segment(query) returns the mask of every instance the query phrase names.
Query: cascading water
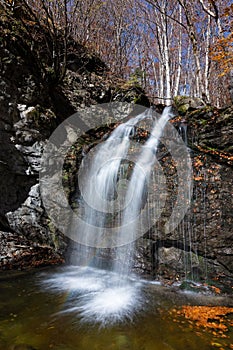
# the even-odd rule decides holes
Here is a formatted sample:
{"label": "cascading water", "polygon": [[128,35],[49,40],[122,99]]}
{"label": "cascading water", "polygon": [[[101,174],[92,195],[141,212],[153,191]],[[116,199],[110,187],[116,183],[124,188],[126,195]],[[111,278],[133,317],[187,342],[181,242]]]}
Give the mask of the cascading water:
{"label": "cascading water", "polygon": [[86,158],[81,165],[79,186],[81,187],[82,198],[84,202],[84,226],[77,228],[79,232],[85,232],[86,242],[87,246],[91,243],[92,247],[102,247],[109,246],[108,242],[104,242],[109,238],[103,235],[104,232],[103,227],[105,226],[107,219],[109,213],[113,213],[120,209],[122,202],[122,198],[115,200],[119,172],[122,161],[126,156],[130,146],[130,136],[133,132],[135,125],[144,119],[148,117],[147,113],[144,113],[118,126],[104,143],[100,145],[96,153],[86,161]]}
{"label": "cascading water", "polygon": [[[110,248],[111,253],[109,259],[113,260],[112,271],[101,270],[97,260],[96,266],[89,268],[88,263],[88,257],[85,258],[86,266],[65,269],[64,273],[46,280],[47,286],[61,289],[61,281],[64,289],[72,292],[65,312],[77,312],[84,320],[99,322],[103,325],[119,321],[125,318],[130,318],[137,308],[141,307],[142,302],[141,283],[131,272],[135,241],[140,235],[141,226],[145,224],[145,219],[150,220],[149,212],[142,219],[140,212],[148,201],[149,195],[148,191],[150,180],[156,176],[152,173],[156,160],[157,148],[165,126],[171,115],[170,108],[166,108],[159,118],[153,118],[152,111],[142,114],[118,126],[112,133],[109,138],[84,158],[80,168],[79,179],[79,185],[82,196],[81,201],[80,211],[84,218],[77,230],[77,235],[85,235],[85,243],[82,254],[88,251],[85,246],[92,246],[97,256],[105,247]],[[149,119],[153,125],[150,136],[143,146],[138,148],[133,166],[126,163],[127,154],[131,152],[130,145],[130,139],[136,126],[145,119]],[[110,223],[115,226],[113,231]]]}
{"label": "cascading water", "polygon": [[[156,161],[156,153],[161,135],[165,126],[171,115],[169,106],[167,107],[159,119],[155,121],[151,135],[143,147],[133,171],[126,196],[126,203],[129,203],[124,211],[122,225],[117,237],[117,255],[116,262],[113,269],[118,273],[128,275],[132,265],[135,238],[137,237],[136,233],[141,223],[139,220],[139,214],[142,207],[143,199],[145,197],[148,185],[155,161]],[[121,247],[122,243],[125,239],[127,235],[127,241],[133,242],[129,246]],[[123,259],[123,264],[120,263]]]}
{"label": "cascading water", "polygon": [[187,128],[187,122],[184,118],[184,120],[182,120],[179,126],[179,127],[178,131],[183,140],[186,146],[188,143]]}

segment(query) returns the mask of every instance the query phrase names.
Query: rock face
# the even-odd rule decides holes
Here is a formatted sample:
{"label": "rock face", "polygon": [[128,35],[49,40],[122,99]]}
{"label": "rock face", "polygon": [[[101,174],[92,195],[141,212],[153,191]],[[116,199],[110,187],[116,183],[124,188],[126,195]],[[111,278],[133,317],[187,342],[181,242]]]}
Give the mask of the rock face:
{"label": "rock face", "polygon": [[29,69],[21,59],[14,56],[2,45],[1,50],[1,60],[2,64],[0,98],[1,102],[0,113],[0,177],[1,185],[0,196],[1,200],[0,211],[0,228],[2,232],[1,237],[0,266],[6,268],[13,267],[36,266],[50,261],[57,262],[61,261],[65,245],[62,236],[58,234],[55,240],[55,233],[50,230],[48,225],[49,220],[45,213],[41,202],[38,184],[38,175],[40,168],[40,162],[45,140],[50,134],[57,122],[57,117],[47,106],[50,99],[41,85],[32,75]]}
{"label": "rock face", "polygon": [[[23,50],[21,44],[14,45],[14,34],[9,21],[3,16],[0,21],[0,27],[2,35],[0,46],[0,63],[1,67],[0,80],[0,200],[0,227],[1,235],[0,258],[0,268],[23,268],[29,266],[36,266],[64,261],[64,256],[67,245],[67,240],[52,223],[47,215],[42,202],[39,184],[39,173],[41,169],[41,158],[46,141],[59,124],[74,113],[77,109],[99,103],[128,98],[132,100],[144,98],[148,105],[148,100],[141,89],[132,87],[122,89],[108,78],[106,65],[97,57],[87,51],[83,46],[75,44],[75,52],[67,56],[67,72],[63,81],[59,84],[51,84],[39,74],[35,73],[35,65],[30,60],[32,56],[28,45]],[[54,200],[57,195],[55,189],[49,189]],[[66,174],[64,174],[64,182],[66,188],[71,184],[66,179]],[[68,128],[65,136],[71,137]]]}
{"label": "rock face", "polygon": [[[136,268],[142,271],[146,267],[154,276],[167,278],[174,280],[182,278],[202,281],[210,279],[220,281],[225,277],[228,282],[228,292],[231,288],[233,272],[233,218],[232,214],[233,202],[233,178],[232,174],[233,160],[232,150],[233,114],[232,106],[222,110],[212,107],[203,105],[196,109],[190,103],[185,113],[181,112],[182,118],[178,117],[175,123],[178,130],[181,125],[185,126],[185,131],[182,135],[190,150],[193,168],[193,189],[191,205],[184,219],[175,230],[169,233],[165,233],[163,223],[166,218],[166,211],[171,203],[167,203],[160,220],[143,241],[151,242],[138,257],[141,264],[137,264]],[[175,174],[169,171],[166,175],[168,187],[170,182],[175,181]],[[169,169],[169,157],[165,157],[161,162]],[[139,247],[143,246],[143,242],[139,242]],[[152,257],[148,261],[148,254]]]}
{"label": "rock face", "polygon": [[[165,176],[168,194],[168,198],[160,218],[154,227],[142,238],[137,241],[137,247],[134,258],[134,270],[140,274],[151,276],[172,282],[183,279],[204,282],[210,280],[217,285],[221,282],[224,286],[223,290],[230,292],[233,278],[233,234],[232,230],[233,178],[232,174],[233,158],[232,154],[233,106],[221,110],[203,104],[196,106],[192,100],[187,98],[186,102],[191,100],[191,106],[187,105],[186,113],[179,112],[179,106],[175,106],[178,110],[178,117],[174,119],[173,123],[187,144],[192,162],[193,178],[193,186],[191,204],[183,221],[172,231],[168,233],[165,230],[165,224],[170,215],[175,203],[177,192],[177,175],[171,155],[165,150],[162,143],[158,155]],[[100,136],[102,129],[95,129],[91,138],[88,134],[77,146],[75,157],[76,161],[75,166],[79,166],[83,156],[82,151],[86,146],[88,152],[91,147],[102,140]],[[142,136],[136,135],[134,140],[145,141]],[[74,190],[75,186],[75,180],[72,184]],[[72,168],[72,160],[69,167]]]}

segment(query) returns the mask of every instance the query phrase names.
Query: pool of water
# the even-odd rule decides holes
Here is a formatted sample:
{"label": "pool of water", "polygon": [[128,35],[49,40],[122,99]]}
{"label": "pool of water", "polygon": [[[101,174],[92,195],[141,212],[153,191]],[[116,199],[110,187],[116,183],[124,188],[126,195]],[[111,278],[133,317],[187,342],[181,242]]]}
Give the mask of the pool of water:
{"label": "pool of water", "polygon": [[0,278],[0,350],[23,350],[30,349],[45,350],[49,349],[64,350],[126,350],[186,350],[233,349],[233,334],[232,319],[228,323],[228,330],[222,334],[209,329],[196,326],[195,323],[173,311],[185,305],[224,305],[225,299],[211,296],[199,296],[188,293],[182,293],[157,285],[135,279],[119,284],[110,273],[96,271],[92,269],[88,271],[75,267],[48,269],[41,271],[1,273]]}

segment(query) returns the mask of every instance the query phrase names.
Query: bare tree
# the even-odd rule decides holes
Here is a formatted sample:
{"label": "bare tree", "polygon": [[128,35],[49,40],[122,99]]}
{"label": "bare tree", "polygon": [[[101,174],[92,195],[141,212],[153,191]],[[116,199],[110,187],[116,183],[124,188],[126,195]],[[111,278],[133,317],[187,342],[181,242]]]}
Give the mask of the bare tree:
{"label": "bare tree", "polygon": [[[214,103],[218,100],[219,104],[224,103],[229,95],[223,93],[224,85],[229,80],[231,60],[231,40],[229,28],[233,25],[230,17],[232,8],[228,6],[228,0],[176,0],[172,2],[167,0],[80,0],[0,0],[6,14],[18,29],[16,34],[20,43],[20,33],[27,33],[27,39],[24,45],[28,45],[27,50],[30,54],[36,70],[52,84],[62,81],[66,73],[67,59],[70,47],[68,43],[74,39],[81,44],[97,53],[108,66],[115,76],[121,79],[135,80],[143,87],[155,102],[171,103],[172,98],[178,94],[187,94],[200,97],[204,94],[206,99]],[[228,77],[220,77],[216,72],[221,70],[229,72]]]}

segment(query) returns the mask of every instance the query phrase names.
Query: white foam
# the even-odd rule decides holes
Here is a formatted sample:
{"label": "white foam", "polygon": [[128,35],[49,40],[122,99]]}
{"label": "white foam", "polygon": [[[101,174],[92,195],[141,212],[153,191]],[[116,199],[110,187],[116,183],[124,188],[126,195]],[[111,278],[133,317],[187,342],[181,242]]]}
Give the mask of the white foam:
{"label": "white foam", "polygon": [[85,322],[98,323],[102,326],[122,321],[126,319],[132,319],[134,314],[142,305],[141,286],[141,282],[136,279],[122,279],[117,274],[103,270],[88,268],[80,268],[76,266],[71,268],[71,267],[49,276],[44,275],[43,284],[48,290],[63,291],[68,292],[68,298],[62,310],[59,314],[68,313],[72,313],[79,317]]}
{"label": "white foam", "polygon": [[132,319],[135,312],[141,303],[140,302],[137,287],[135,290],[135,286],[127,285],[126,286],[120,287],[115,286],[99,292],[94,295],[84,297],[83,302],[79,309],[82,319],[90,322],[94,320],[102,325],[110,324],[128,319]]}
{"label": "white foam", "polygon": [[84,267],[80,267],[74,266],[76,267],[68,267],[56,273],[49,276],[47,274],[43,281],[44,286],[49,289],[55,289],[67,291],[81,291],[79,292],[88,291],[95,291],[103,288],[103,283],[100,277],[103,273],[98,272],[98,276],[96,277],[95,269],[88,268]]}

